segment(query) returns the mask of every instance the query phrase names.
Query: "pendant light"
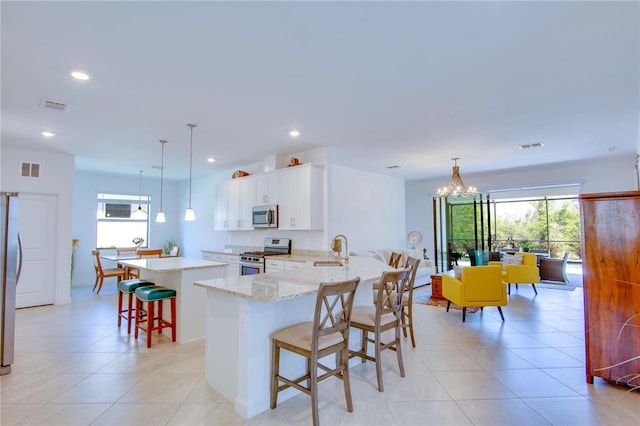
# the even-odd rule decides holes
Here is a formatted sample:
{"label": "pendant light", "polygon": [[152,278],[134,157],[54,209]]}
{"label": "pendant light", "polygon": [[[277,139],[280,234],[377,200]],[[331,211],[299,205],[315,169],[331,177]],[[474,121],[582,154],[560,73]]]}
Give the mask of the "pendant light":
{"label": "pendant light", "polygon": [[147,218],[147,212],[144,211],[141,207],[141,194],[142,176],[143,170],[139,170],[139,204],[138,209],[131,214],[131,218],[141,220],[146,220]]}
{"label": "pendant light", "polygon": [[185,221],[195,221],[195,214],[194,210],[191,205],[192,183],[192,156],[193,134],[193,129],[198,126],[192,123],[186,124],[190,129],[190,155],[189,178],[189,202],[188,207],[185,213]]}
{"label": "pendant light", "polygon": [[161,139],[159,141],[161,145],[161,172],[160,203],[160,209],[157,214],[156,218],[156,222],[160,223],[164,223],[166,221],[165,216],[163,209],[163,182],[164,160],[164,147],[168,140]]}
{"label": "pendant light", "polygon": [[445,198],[449,196],[452,197],[472,197],[476,195],[477,191],[476,187],[471,187],[467,188],[464,184],[460,176],[459,167],[457,164],[458,157],[456,157],[451,159],[455,162],[454,163],[452,177],[450,182],[448,186],[440,189],[439,188],[437,192],[439,197]]}

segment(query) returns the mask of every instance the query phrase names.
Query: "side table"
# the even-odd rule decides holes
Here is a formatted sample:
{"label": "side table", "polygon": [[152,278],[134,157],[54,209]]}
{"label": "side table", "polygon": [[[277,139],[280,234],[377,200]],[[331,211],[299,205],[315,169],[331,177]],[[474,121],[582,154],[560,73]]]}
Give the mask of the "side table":
{"label": "side table", "polygon": [[435,275],[431,275],[431,281],[432,293],[431,298],[436,299],[444,300],[445,299],[442,294],[442,274],[433,274]]}

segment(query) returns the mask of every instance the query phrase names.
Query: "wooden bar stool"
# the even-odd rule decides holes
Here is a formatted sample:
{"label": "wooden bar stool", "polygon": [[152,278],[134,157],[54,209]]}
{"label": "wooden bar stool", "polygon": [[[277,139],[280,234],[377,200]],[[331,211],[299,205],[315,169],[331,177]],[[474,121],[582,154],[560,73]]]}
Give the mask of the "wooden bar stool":
{"label": "wooden bar stool", "polygon": [[[133,301],[133,297],[135,290],[139,287],[156,285],[152,282],[138,279],[121,280],[118,284],[118,327],[120,327],[123,318],[127,320],[127,331],[129,335],[131,331],[131,320],[135,318],[131,315],[134,310]],[[128,306],[123,309],[123,298],[124,294],[128,294]]]}
{"label": "wooden bar stool", "polygon": [[[141,328],[147,335],[147,347],[151,348],[151,335],[153,331],[157,330],[160,335],[164,328],[171,328],[172,334],[172,341],[176,343],[176,291],[165,287],[153,285],[151,286],[138,287],[135,291],[136,301],[135,324],[135,338],[138,339],[138,332]],[[168,299],[171,301],[171,321],[166,321],[163,317],[163,301]],[[155,301],[159,302],[157,316],[155,316]],[[147,302],[147,310],[143,309],[143,303]]]}

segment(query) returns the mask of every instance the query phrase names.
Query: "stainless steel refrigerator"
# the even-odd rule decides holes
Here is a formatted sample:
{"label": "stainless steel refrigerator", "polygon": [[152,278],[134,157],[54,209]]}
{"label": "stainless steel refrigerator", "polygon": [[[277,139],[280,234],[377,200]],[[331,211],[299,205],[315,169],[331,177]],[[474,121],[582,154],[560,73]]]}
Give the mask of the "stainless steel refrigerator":
{"label": "stainless steel refrigerator", "polygon": [[19,204],[18,193],[0,192],[0,199],[1,203],[0,214],[1,228],[0,237],[1,249],[0,256],[1,296],[0,317],[0,375],[10,374],[14,358],[15,325],[16,289],[20,275],[22,259],[20,236],[18,232]]}

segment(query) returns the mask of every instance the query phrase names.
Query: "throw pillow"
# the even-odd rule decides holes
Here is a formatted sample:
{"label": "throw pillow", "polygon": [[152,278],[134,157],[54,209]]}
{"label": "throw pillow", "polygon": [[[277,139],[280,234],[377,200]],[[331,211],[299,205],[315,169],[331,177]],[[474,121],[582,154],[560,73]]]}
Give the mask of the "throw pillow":
{"label": "throw pillow", "polygon": [[523,256],[519,256],[507,254],[505,254],[503,258],[503,270],[506,270],[508,264],[509,265],[522,265],[524,257]]}
{"label": "throw pillow", "polygon": [[465,266],[455,266],[453,267],[454,271],[454,275],[456,279],[461,280],[462,271],[464,267]]}

